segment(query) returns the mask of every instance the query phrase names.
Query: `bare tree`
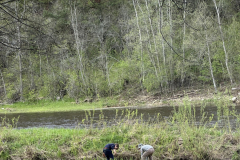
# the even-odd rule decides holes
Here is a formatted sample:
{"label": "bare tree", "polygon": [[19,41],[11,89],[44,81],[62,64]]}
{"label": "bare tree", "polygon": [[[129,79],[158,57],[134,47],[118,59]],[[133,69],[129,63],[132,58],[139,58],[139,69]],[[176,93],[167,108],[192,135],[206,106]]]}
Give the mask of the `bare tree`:
{"label": "bare tree", "polygon": [[222,30],[220,17],[219,12],[219,8],[217,7],[216,0],[213,0],[213,4],[214,3],[217,14],[218,22],[219,30],[220,32],[223,45],[223,47],[225,55],[225,63],[227,70],[230,80],[231,84],[233,84],[233,82],[230,70],[229,71],[228,60],[228,54],[226,50],[224,39],[223,32]]}
{"label": "bare tree", "polygon": [[[138,2],[138,0],[136,0],[136,1],[141,12],[144,20],[146,30],[148,38],[148,43],[150,50],[148,48],[148,52],[149,58],[153,66],[154,66],[155,74],[158,80],[159,80],[158,72],[156,64],[154,59],[155,59],[153,54],[150,53],[152,49],[151,44],[150,38],[151,40],[149,33],[148,27],[147,23],[148,24],[146,20],[144,14],[145,16],[145,14],[142,9]],[[155,53],[156,51],[156,42],[155,44]]]}
{"label": "bare tree", "polygon": [[86,86],[84,75],[84,72],[82,59],[83,57],[81,53],[82,53],[83,45],[83,38],[81,41],[79,37],[78,24],[78,20],[77,9],[75,4],[75,0],[72,5],[71,3],[73,2],[70,0],[69,3],[70,3],[71,15],[71,22],[74,32],[75,41],[77,53],[78,53],[79,63],[79,68],[81,75],[82,80],[84,85]]}
{"label": "bare tree", "polygon": [[184,21],[183,26],[183,41],[182,48],[183,52],[182,67],[181,77],[182,85],[182,87],[184,82],[185,76],[185,70],[184,72],[185,68],[185,52],[184,43],[186,31],[186,22],[185,24],[186,18],[186,8],[187,0],[184,0],[183,9],[184,9],[183,14],[183,23]]}
{"label": "bare tree", "polygon": [[[143,56],[143,46],[142,41],[141,30],[139,25],[138,14],[135,3],[134,1],[136,0],[133,0],[133,4],[136,16],[137,28],[138,26],[139,34],[139,38],[141,50],[141,74],[142,78],[141,76],[141,81],[145,81],[144,80],[144,71]],[[142,86],[142,82],[141,83]]]}
{"label": "bare tree", "polygon": [[[20,80],[19,84],[20,100],[21,102],[23,99],[23,89],[22,74],[22,55],[23,53],[21,49],[21,25],[19,21],[16,21],[17,35],[17,44],[18,52],[19,68],[19,82]],[[15,8],[16,16],[18,17],[23,16],[23,15],[25,11],[25,0],[24,1],[24,8],[22,13],[23,14],[19,16],[19,4],[17,0],[15,3]]]}
{"label": "bare tree", "polygon": [[[155,61],[157,61],[159,73],[161,73],[161,70],[159,60],[157,48],[156,41],[155,36],[156,38],[154,31],[151,18],[150,15],[148,4],[147,0],[145,0],[145,2],[148,14],[146,15],[148,15],[149,23],[151,28],[152,36],[154,44],[156,58],[157,60]],[[158,80],[159,78],[158,73],[157,75]]]}
{"label": "bare tree", "polygon": [[[167,12],[169,20],[170,28],[169,35],[170,33],[170,46],[174,46],[173,45],[173,36],[172,38],[173,31],[172,16],[172,5],[171,0],[169,0],[168,10]],[[173,51],[172,47],[170,47],[170,53],[171,57],[170,55],[171,58],[169,62],[170,71],[171,81],[170,88],[172,92],[174,88],[173,87],[173,77],[174,79],[173,75],[173,71],[174,73],[173,68],[174,70],[173,66],[174,68],[173,61],[173,57],[172,55]]]}
{"label": "bare tree", "polygon": [[165,79],[166,83],[168,83],[167,76],[168,76],[166,68],[167,68],[166,65],[166,61],[165,48],[164,41],[161,29],[162,29],[163,25],[163,16],[164,18],[163,13],[164,13],[163,10],[162,5],[163,7],[163,3],[164,2],[160,3],[160,0],[158,0],[159,10],[159,28],[158,26],[159,30],[158,28],[161,43],[162,47],[162,55],[163,59],[164,71],[166,76]]}
{"label": "bare tree", "polygon": [[205,34],[206,40],[207,52],[209,64],[209,67],[212,79],[215,91],[217,94],[217,88],[214,76],[213,71],[211,59],[210,53],[210,49],[208,36],[206,24],[204,25],[205,27]]}

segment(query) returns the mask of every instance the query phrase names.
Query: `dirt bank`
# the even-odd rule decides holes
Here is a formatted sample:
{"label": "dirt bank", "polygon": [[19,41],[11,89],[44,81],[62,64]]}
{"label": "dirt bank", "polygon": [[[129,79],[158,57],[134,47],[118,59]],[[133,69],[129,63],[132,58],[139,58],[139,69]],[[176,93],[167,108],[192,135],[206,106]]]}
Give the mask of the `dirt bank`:
{"label": "dirt bank", "polygon": [[[177,90],[173,92],[165,94],[161,94],[160,92],[155,92],[151,93],[143,92],[136,94],[129,95],[129,97],[123,96],[121,97],[125,97],[120,100],[120,104],[124,104],[130,106],[150,106],[148,107],[155,106],[160,106],[158,107],[171,105],[178,106],[183,105],[184,100],[185,101],[190,101],[192,104],[197,105],[202,103],[203,102],[207,102],[211,103],[211,101],[215,100],[219,100],[228,101],[229,103],[236,104],[240,104],[240,88],[232,89],[233,88],[221,87],[219,88],[218,93],[215,93],[214,89],[212,88],[212,89],[208,87],[204,88],[187,88],[179,90]],[[233,97],[237,97],[236,101],[232,101]]]}

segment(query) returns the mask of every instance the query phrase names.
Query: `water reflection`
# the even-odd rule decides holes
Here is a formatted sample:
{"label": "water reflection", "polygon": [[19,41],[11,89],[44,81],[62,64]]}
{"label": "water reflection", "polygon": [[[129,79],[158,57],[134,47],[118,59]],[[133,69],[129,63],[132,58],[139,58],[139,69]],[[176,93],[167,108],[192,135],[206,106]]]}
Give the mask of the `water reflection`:
{"label": "water reflection", "polygon": [[[85,121],[85,127],[91,124],[94,127],[99,126],[99,118],[104,120],[108,124],[106,125],[111,125],[114,121],[116,117],[116,112],[118,120],[125,117],[127,112],[136,113],[137,111],[137,118],[144,120],[154,120],[154,116],[155,118],[158,114],[163,119],[168,119],[172,115],[174,108],[169,106],[164,107],[144,108],[123,108],[113,109],[107,109],[91,111],[84,111],[62,112],[38,113],[32,113],[10,114],[4,115],[6,114],[0,114],[0,117],[5,117],[9,119],[20,116],[17,125],[18,129],[27,128],[39,127],[52,128],[74,128],[78,126],[83,127],[82,122]],[[220,127],[225,125],[223,122],[224,117],[220,117],[220,120],[217,114],[217,107],[211,107],[207,107],[203,110],[206,114],[207,119],[212,115],[214,115],[212,121],[207,125],[215,125],[217,122]],[[195,114],[196,120],[196,125],[200,125],[201,117],[202,119],[201,111],[201,107],[196,107],[195,111],[196,115]],[[237,124],[237,119],[233,116],[229,116],[229,121],[232,127],[235,128]],[[235,107],[236,114],[240,114],[240,106]],[[92,120],[92,122],[89,121]]]}

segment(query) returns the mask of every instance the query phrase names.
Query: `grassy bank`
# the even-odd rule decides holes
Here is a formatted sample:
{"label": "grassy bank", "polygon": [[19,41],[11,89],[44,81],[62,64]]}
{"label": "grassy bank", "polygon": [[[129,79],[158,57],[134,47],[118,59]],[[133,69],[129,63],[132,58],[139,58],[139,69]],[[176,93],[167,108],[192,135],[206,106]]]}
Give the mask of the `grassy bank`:
{"label": "grassy bank", "polygon": [[46,99],[38,100],[31,102],[19,102],[11,104],[0,104],[0,113],[16,113],[39,112],[55,112],[74,111],[90,109],[96,109],[114,107],[122,107],[137,106],[141,107],[141,106],[145,107],[146,106],[150,107],[152,106],[156,107],[167,106],[183,106],[186,101],[190,101],[192,105],[196,105],[200,106],[204,104],[210,103],[213,105],[217,105],[223,101],[227,102],[228,101],[230,105],[236,105],[231,102],[233,96],[239,97],[237,93],[221,92],[219,90],[218,94],[214,94],[214,91],[200,89],[195,90],[191,89],[193,90],[179,91],[174,94],[168,95],[160,95],[152,93],[146,94],[147,93],[138,94],[130,96],[115,96],[103,98],[99,98],[91,99],[91,103],[85,99],[81,99],[77,104],[73,99],[65,98],[61,100],[57,101],[50,100]]}
{"label": "grassy bank", "polygon": [[84,102],[83,100],[78,103],[71,99],[65,99],[57,101],[47,100],[40,100],[32,102],[19,102],[12,104],[4,104],[0,105],[0,113],[21,113],[40,112],[55,112],[74,111],[90,109],[106,108],[108,106],[116,106],[117,104],[117,100],[113,98],[102,98],[102,99],[92,102]]}
{"label": "grassy bank", "polygon": [[[137,112],[132,112],[128,110],[123,113],[116,111],[115,125],[108,127],[106,123],[102,119],[103,115],[100,116],[98,122],[99,128],[80,128],[77,125],[75,129],[50,129],[44,128],[22,129],[14,129],[7,120],[3,120],[5,127],[2,127],[0,133],[0,158],[3,159],[87,159],[102,159],[102,149],[106,143],[120,143],[120,148],[117,152],[116,158],[120,160],[136,160],[140,158],[140,154],[136,147],[137,143],[150,144],[155,148],[154,160],[172,159],[240,159],[240,138],[239,115],[235,114],[234,110],[228,108],[228,102],[223,102],[218,107],[218,117],[222,119],[221,122],[225,124],[223,128],[219,128],[218,123],[210,126],[211,118],[206,118],[206,113],[202,112],[201,126],[195,126],[195,107],[191,107],[190,101],[186,101],[184,107],[177,107],[173,113],[171,118],[167,119],[163,119],[160,114],[153,117],[149,117],[149,121],[144,121],[142,118],[136,119]],[[235,116],[237,121],[237,125],[234,132],[229,124],[229,115]],[[91,117],[88,117],[89,123],[91,123]]]}

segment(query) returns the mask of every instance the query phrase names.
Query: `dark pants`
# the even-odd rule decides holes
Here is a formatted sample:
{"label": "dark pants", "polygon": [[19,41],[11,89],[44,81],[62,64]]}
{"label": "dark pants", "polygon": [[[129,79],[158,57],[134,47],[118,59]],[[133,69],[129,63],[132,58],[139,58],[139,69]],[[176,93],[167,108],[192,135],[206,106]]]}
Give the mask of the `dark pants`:
{"label": "dark pants", "polygon": [[103,150],[104,153],[107,159],[107,160],[111,160],[109,159],[112,158],[114,160],[114,157],[111,150]]}

